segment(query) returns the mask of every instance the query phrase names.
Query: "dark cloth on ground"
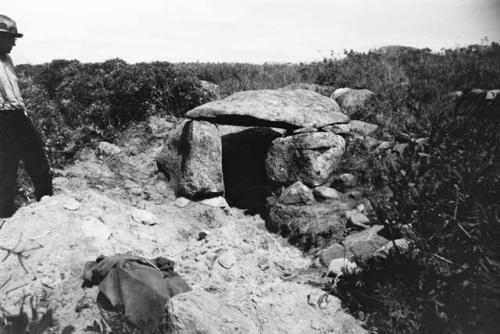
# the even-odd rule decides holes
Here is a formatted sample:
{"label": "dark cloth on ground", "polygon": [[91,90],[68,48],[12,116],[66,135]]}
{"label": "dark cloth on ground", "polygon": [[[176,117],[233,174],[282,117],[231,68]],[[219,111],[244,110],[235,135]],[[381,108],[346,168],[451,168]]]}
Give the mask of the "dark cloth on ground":
{"label": "dark cloth on ground", "polygon": [[52,195],[52,180],[49,165],[43,150],[43,143],[40,136],[29,119],[22,110],[2,110],[0,113],[0,217],[8,217],[12,215],[15,210],[14,205],[14,201],[19,160],[23,160],[25,170],[32,180],[35,190],[35,195],[38,200],[45,195]]}
{"label": "dark cloth on ground", "polygon": [[107,310],[111,309],[124,315],[125,319],[136,328],[155,330],[159,327],[164,316],[165,305],[170,298],[177,294],[192,290],[185,281],[173,270],[174,262],[162,257],[149,260],[134,255],[121,254],[108,257],[101,256],[94,262],[89,262],[85,264],[83,276],[84,280],[83,287],[99,286],[100,293],[97,301],[100,306]]}

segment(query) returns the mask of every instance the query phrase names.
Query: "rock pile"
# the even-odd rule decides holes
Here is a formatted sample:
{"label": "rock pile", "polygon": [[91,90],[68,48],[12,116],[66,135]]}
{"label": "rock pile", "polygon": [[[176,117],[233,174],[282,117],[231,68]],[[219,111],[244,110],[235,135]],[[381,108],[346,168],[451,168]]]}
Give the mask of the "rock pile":
{"label": "rock pile", "polygon": [[[221,100],[211,102],[189,111],[186,115],[190,120],[183,120],[166,141],[158,160],[161,169],[171,175],[176,185],[176,195],[194,199],[225,194],[229,204],[260,213],[266,217],[266,226],[269,230],[277,232],[304,250],[317,253],[321,261],[325,266],[342,254],[348,259],[361,258],[388,241],[379,234],[381,226],[372,226],[368,217],[371,206],[358,189],[354,175],[336,173],[346,149],[346,138],[351,137],[361,141],[371,149],[384,149],[384,143],[372,137],[378,130],[378,125],[350,119],[340,110],[347,110],[364,105],[374,94],[368,90],[338,89],[330,99],[313,91],[318,87],[289,86],[283,89],[239,92]],[[201,165],[190,167],[193,149],[199,154],[194,160],[199,161]],[[199,182],[190,182],[190,191],[186,191],[183,179],[187,176]],[[197,136],[206,142],[195,141],[194,131],[199,131]]]}

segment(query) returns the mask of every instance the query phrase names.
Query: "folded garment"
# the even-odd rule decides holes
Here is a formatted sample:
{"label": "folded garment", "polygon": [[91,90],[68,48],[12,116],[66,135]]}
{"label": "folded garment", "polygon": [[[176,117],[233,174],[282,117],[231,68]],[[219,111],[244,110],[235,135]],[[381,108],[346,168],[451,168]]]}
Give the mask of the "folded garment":
{"label": "folded garment", "polygon": [[174,270],[174,262],[163,257],[159,257],[151,260],[128,254],[119,254],[110,257],[100,256],[94,261],[85,263],[83,275],[83,287],[91,287],[98,284],[100,291],[100,295],[97,301],[100,307],[120,313],[133,327],[156,331],[161,323],[167,301],[176,294],[192,290],[187,284]]}

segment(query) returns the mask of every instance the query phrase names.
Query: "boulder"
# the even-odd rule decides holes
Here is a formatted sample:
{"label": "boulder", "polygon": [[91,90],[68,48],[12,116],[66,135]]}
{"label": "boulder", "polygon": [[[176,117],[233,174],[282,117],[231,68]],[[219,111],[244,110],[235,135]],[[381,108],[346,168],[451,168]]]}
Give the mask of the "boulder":
{"label": "boulder", "polygon": [[378,130],[378,126],[375,124],[357,120],[351,120],[350,125],[350,131],[356,134],[363,136],[368,136],[373,135],[374,132]]}
{"label": "boulder", "polygon": [[300,181],[298,181],[285,189],[279,198],[279,202],[284,204],[288,204],[305,205],[314,202],[314,198],[312,190],[310,189]]}
{"label": "boulder", "polygon": [[289,185],[299,180],[308,186],[315,187],[324,184],[336,169],[341,158],[345,150],[345,141],[342,137],[330,132],[317,132],[296,135],[275,139],[268,151],[265,163],[267,174],[270,180],[281,185]]}
{"label": "boulder", "polygon": [[182,155],[181,146],[181,137],[184,127],[188,121],[184,120],[179,122],[172,127],[171,131],[167,132],[163,143],[163,147],[156,159],[158,169],[168,177],[172,185],[176,188],[178,183],[181,170]]}
{"label": "boulder", "polygon": [[217,127],[210,123],[202,121],[189,121],[184,127],[181,138],[181,150],[183,154],[182,159],[180,179],[176,191],[179,196],[183,196],[189,198],[203,198],[216,196],[224,192],[224,187],[222,167],[222,142]]}
{"label": "boulder", "polygon": [[204,98],[202,99],[205,101],[212,101],[220,99],[220,90],[218,85],[207,81],[201,80],[200,79],[201,89]]}
{"label": "boulder", "polygon": [[331,240],[339,241],[343,239],[346,228],[346,219],[343,214],[348,204],[338,201],[313,202],[307,205],[299,204],[284,204],[279,201],[273,204],[270,200],[270,208],[268,216],[267,225],[268,229],[279,233],[288,239],[290,243],[297,245],[304,250],[308,250],[313,247],[323,247],[329,244]]}
{"label": "boulder", "polygon": [[385,245],[388,241],[387,239],[378,234],[385,226],[380,225],[375,225],[369,229],[350,235],[341,243],[335,243],[329,247],[322,250],[318,253],[320,260],[325,266],[329,265],[332,260],[339,258],[346,258],[351,260],[356,259],[361,261],[365,261],[373,256],[375,252],[381,247]]}
{"label": "boulder", "polygon": [[358,89],[344,88],[340,88],[336,90],[330,97],[336,101],[342,110],[354,109],[365,106],[368,101],[374,96],[374,92],[367,89]]}
{"label": "boulder", "polygon": [[201,333],[206,334],[230,334],[234,333],[249,334],[259,333],[258,328],[239,309],[220,303],[217,298],[209,293],[202,290],[198,290],[179,294],[170,299],[167,305],[167,312],[168,316],[167,320],[170,333],[175,334]]}
{"label": "boulder", "polygon": [[325,96],[330,97],[334,91],[336,89],[332,86],[328,86],[315,84],[307,83],[293,83],[288,85],[281,88],[279,89],[282,90],[291,90],[304,89],[313,91]]}
{"label": "boulder", "polygon": [[206,120],[220,124],[273,127],[292,129],[304,127],[319,127],[331,124],[349,122],[349,117],[341,112],[336,102],[324,96],[309,90],[300,89],[298,90],[256,90],[244,91],[233,94],[221,100],[211,102],[197,107],[186,113],[186,117],[199,120]]}

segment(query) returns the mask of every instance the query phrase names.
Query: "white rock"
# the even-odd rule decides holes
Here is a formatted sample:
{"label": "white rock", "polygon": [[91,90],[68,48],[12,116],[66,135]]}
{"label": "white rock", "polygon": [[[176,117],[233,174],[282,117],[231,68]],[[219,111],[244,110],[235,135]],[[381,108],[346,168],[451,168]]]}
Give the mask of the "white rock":
{"label": "white rock", "polygon": [[178,197],[177,199],[176,197],[175,204],[176,206],[182,208],[187,206],[191,201],[188,199],[184,197]]}
{"label": "white rock", "polygon": [[135,209],[134,209],[132,213],[132,219],[137,222],[142,224],[152,226],[150,225],[155,225],[159,222],[158,221],[155,215],[150,212],[145,210]]}
{"label": "white rock", "polygon": [[364,228],[369,228],[368,224],[370,224],[370,221],[367,216],[363,214],[356,211],[357,212],[353,212],[348,215],[349,220],[353,225]]}
{"label": "white rock", "polygon": [[406,239],[403,238],[399,239],[395,239],[397,240],[387,242],[387,243],[378,249],[374,252],[374,256],[379,257],[386,257],[391,253],[397,252],[396,251],[395,247],[402,253],[404,253],[408,251],[410,247],[410,242]]}
{"label": "white rock", "polygon": [[230,206],[228,204],[224,197],[218,196],[220,197],[215,197],[202,200],[201,203],[209,206],[216,207],[225,208]]}
{"label": "white rock", "polygon": [[115,145],[108,142],[103,141],[98,144],[97,150],[99,154],[107,156],[120,154],[122,151],[119,147]]}
{"label": "white rock", "polygon": [[69,199],[63,206],[63,208],[69,211],[75,211],[79,209],[81,205],[77,200],[73,199]]}
{"label": "white rock", "polygon": [[486,100],[495,100],[499,98],[500,96],[500,89],[494,89],[496,90],[491,90],[487,91],[486,96]]}
{"label": "white rock", "polygon": [[340,198],[341,194],[335,189],[330,187],[323,186],[319,186],[313,190],[314,195],[317,197],[321,199],[336,199]]}
{"label": "white rock", "polygon": [[230,269],[234,264],[236,261],[236,259],[233,253],[234,252],[226,252],[224,253],[218,257],[218,261],[219,265],[226,269]]}
{"label": "white rock", "polygon": [[111,229],[98,219],[92,216],[90,217],[86,217],[82,223],[81,227],[85,236],[88,237],[92,237],[102,241],[108,240],[111,235]]}
{"label": "white rock", "polygon": [[348,275],[356,273],[360,271],[360,269],[357,265],[357,264],[346,258],[338,258],[332,260],[329,265],[328,272],[329,275],[334,275],[338,276],[344,274]]}

